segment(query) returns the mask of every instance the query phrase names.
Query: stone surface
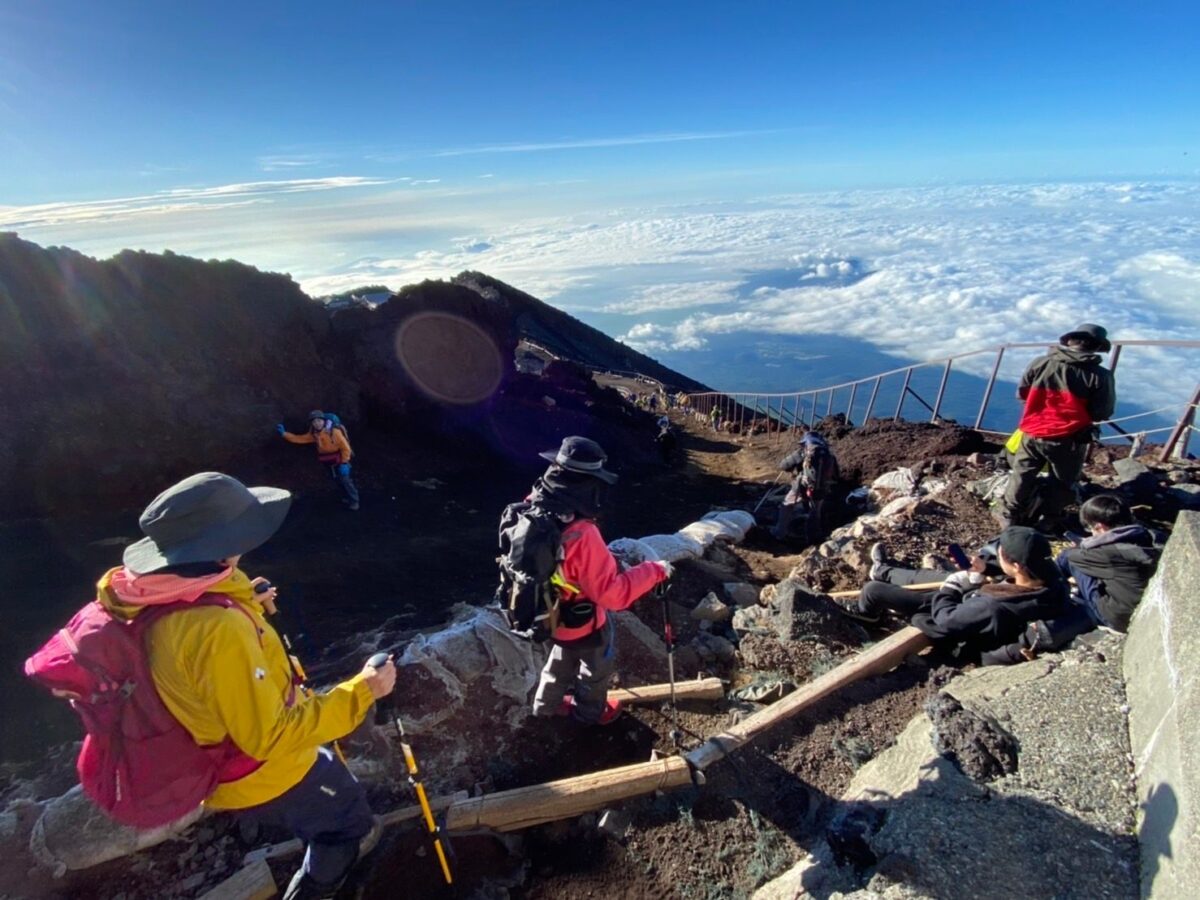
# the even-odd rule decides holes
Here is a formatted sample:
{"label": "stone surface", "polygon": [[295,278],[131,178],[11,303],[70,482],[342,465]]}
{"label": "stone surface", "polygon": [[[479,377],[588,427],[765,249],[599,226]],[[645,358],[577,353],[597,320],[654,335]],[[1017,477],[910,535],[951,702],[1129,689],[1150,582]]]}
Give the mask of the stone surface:
{"label": "stone surface", "polygon": [[831,821],[831,831],[813,848],[811,857],[755,893],[754,900],[795,900],[800,897],[843,898],[1131,898],[1137,895],[1137,847],[1131,835],[1133,804],[1123,710],[1120,637],[1107,636],[1097,645],[1013,667],[982,669],[954,679],[943,690],[963,705],[953,717],[974,716],[1014,738],[1018,768],[983,785],[934,749],[935,731],[927,714],[917,715],[891,746],[857,771]]}
{"label": "stone surface", "polygon": [[725,595],[731,604],[737,607],[750,607],[756,605],[759,600],[759,593],[752,585],[742,582],[731,582],[723,585]]}
{"label": "stone surface", "polygon": [[711,592],[704,596],[690,612],[691,618],[704,621],[715,622],[723,621],[731,617],[733,613],[732,609],[718,598],[715,593]]}
{"label": "stone surface", "polygon": [[1200,596],[1195,577],[1200,568],[1200,513],[1187,511],[1179,515],[1157,571],[1132,619],[1126,647],[1125,672],[1129,708],[1129,728],[1137,789],[1137,832],[1141,848],[1142,895],[1158,898],[1192,898],[1200,888],[1200,776],[1195,765],[1195,741],[1200,728],[1200,690],[1197,686],[1197,673],[1200,668]]}

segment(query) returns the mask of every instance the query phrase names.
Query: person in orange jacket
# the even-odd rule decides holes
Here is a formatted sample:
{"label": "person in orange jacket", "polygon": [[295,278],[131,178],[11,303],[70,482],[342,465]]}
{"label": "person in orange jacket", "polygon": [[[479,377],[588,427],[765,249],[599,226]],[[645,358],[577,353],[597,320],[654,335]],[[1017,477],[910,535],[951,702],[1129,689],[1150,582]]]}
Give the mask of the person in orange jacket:
{"label": "person in orange jacket", "polygon": [[560,589],[559,623],[552,634],[552,648],[542,671],[533,706],[534,716],[564,715],[586,724],[608,725],[620,715],[620,704],[607,698],[608,682],[615,668],[615,627],[608,613],[626,609],[673,573],[667,561],[647,561],[622,571],[600,533],[595,521],[601,510],[607,489],[618,477],[603,467],[607,457],[598,443],[579,436],[565,437],[559,450],[540,454],[553,464],[535,484],[528,500],[566,523],[561,538],[561,561],[553,581]]}
{"label": "person in orange jacket", "polygon": [[359,494],[351,476],[351,460],[353,453],[345,430],[336,417],[315,409],[309,415],[310,430],[302,434],[294,434],[287,431],[283,424],[276,425],[277,433],[287,441],[296,444],[315,444],[319,461],[328,467],[331,475],[344,493],[343,501],[352,510],[359,510]]}

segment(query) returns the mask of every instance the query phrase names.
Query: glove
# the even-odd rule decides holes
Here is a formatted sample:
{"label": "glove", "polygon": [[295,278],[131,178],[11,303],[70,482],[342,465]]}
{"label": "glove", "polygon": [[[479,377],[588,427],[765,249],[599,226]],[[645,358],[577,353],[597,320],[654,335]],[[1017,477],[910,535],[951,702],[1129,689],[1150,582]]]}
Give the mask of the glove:
{"label": "glove", "polygon": [[286,430],[284,424],[277,424],[275,427],[276,432],[281,436],[285,434]]}
{"label": "glove", "polygon": [[337,468],[338,474],[342,476],[349,476],[351,469],[351,465],[348,463],[340,463]]}
{"label": "glove", "polygon": [[664,579],[670,579],[673,574],[673,567],[670,562],[663,560],[657,560],[653,563],[659,567],[660,567],[664,575]]}
{"label": "glove", "polygon": [[954,573],[945,579],[942,585],[942,589],[951,589],[958,593],[963,594],[973,589],[978,585],[982,583],[984,576],[978,573],[970,571],[960,571]]}

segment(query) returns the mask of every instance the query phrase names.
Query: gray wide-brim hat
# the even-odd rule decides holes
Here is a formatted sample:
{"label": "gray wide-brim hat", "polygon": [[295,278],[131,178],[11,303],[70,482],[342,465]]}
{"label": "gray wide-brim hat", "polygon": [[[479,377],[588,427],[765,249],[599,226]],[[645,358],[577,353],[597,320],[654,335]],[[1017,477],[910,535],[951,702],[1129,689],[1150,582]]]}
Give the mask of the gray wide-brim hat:
{"label": "gray wide-brim hat", "polygon": [[538,455],[566,470],[595,477],[611,485],[618,481],[618,475],[604,468],[607,457],[600,445],[594,441],[580,436],[570,436],[563,439],[560,448],[556,451],[545,451]]}
{"label": "gray wide-brim hat", "polygon": [[233,477],[213,472],[206,472],[188,477],[164,491],[148,506],[139,518],[139,525],[146,537],[126,548],[123,558],[124,566],[139,574],[147,574],[169,566],[189,563],[212,562],[249,552],[267,541],[280,527],[290,507],[292,496],[287,490],[270,487],[247,487]]}
{"label": "gray wide-brim hat", "polygon": [[1091,341],[1096,347],[1097,352],[1107,352],[1112,348],[1105,328],[1099,325],[1091,323],[1082,323],[1073,330],[1060,337],[1059,343],[1064,345],[1071,339],[1083,339]]}

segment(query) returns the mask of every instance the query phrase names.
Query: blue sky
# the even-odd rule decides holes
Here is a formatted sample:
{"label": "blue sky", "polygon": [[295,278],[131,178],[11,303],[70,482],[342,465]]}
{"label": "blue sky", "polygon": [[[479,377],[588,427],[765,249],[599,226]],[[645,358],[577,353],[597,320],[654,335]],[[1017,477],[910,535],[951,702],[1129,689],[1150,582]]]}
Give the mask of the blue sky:
{"label": "blue sky", "polygon": [[588,178],[599,191],[705,190],[704,179],[719,179],[724,190],[879,186],[937,181],[1114,176],[1195,176],[1200,118],[1200,68],[1195,61],[1200,12],[1194,3],[495,3],[107,3],[3,0],[0,13],[0,199],[8,205],[103,197],[188,184],[219,184],[287,174],[462,179],[489,174],[513,179]]}
{"label": "blue sky", "polygon": [[[701,378],[723,370],[710,355],[736,334],[778,353],[778,338],[838,333],[901,359],[924,359],[983,343],[1051,338],[1086,318],[1102,318],[1127,336],[1193,338],[1200,332],[1200,7],[1193,2],[617,3],[164,3],[0,0],[0,229],[104,257],[126,247],[246,261],[293,276],[314,295],[380,281],[392,287],[477,267],[550,301]],[[1147,385],[1145,395],[1192,387]]]}

